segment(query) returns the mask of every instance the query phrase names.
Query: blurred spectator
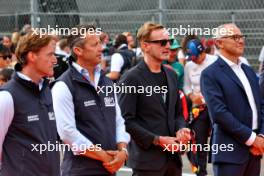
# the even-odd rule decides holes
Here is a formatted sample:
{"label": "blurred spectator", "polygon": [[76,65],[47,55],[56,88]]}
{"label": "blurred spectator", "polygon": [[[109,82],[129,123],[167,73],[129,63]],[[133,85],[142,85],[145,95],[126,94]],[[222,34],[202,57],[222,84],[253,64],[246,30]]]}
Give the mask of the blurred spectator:
{"label": "blurred spectator", "polygon": [[100,36],[100,40],[102,44],[103,49],[102,56],[101,65],[103,70],[105,71],[109,70],[109,67],[111,58],[109,44],[110,44],[109,41],[109,37],[107,33],[103,32],[102,32]]}
{"label": "blurred spectator", "polygon": [[55,80],[57,78],[68,69],[68,59],[70,54],[70,50],[67,39],[60,39],[56,44],[56,46],[55,55],[57,59],[57,63],[54,66],[54,76]]}
{"label": "blurred spectator", "polygon": [[121,34],[119,35],[118,35],[115,41],[115,45],[114,45],[117,50],[112,56],[111,59],[111,66],[110,73],[107,74],[107,75],[111,80],[116,81],[117,81],[124,72],[131,68],[132,64],[133,57],[135,56],[135,53],[132,51],[128,49],[127,40],[126,36],[125,36]]}
{"label": "blurred spectator", "polygon": [[10,49],[6,47],[2,44],[0,44],[0,69],[2,68],[6,68],[10,66],[12,56],[11,53]]}
{"label": "blurred spectator", "polygon": [[67,57],[70,55],[70,48],[68,44],[67,39],[63,38],[64,39],[60,39],[56,44],[56,48],[55,53],[58,54],[63,55]]}
{"label": "blurred spectator", "polygon": [[197,39],[199,38],[195,35],[186,35],[182,40],[181,44],[182,48],[183,49],[179,51],[178,54],[178,58],[180,63],[184,65],[185,65],[186,61],[186,55],[187,51],[186,47],[188,42],[193,39]]}
{"label": "blurred spectator", "polygon": [[204,45],[205,49],[205,53],[213,55],[215,55],[215,47],[214,40],[213,39],[210,39],[206,40]]}
{"label": "blurred spectator", "polygon": [[4,84],[10,80],[12,75],[14,71],[13,69],[7,68],[3,68],[5,69],[0,69],[0,86],[4,85]]}
{"label": "blurred spectator", "polygon": [[20,34],[19,32],[13,32],[11,37],[11,41],[14,46],[17,46],[18,40],[19,42]]}
{"label": "blurred spectator", "polygon": [[134,50],[135,55],[135,59],[133,59],[132,64],[132,66],[136,65],[143,57],[142,52],[140,47],[137,47],[137,46],[132,34],[130,33],[132,32],[123,32],[122,34],[126,36],[127,38],[128,45],[128,49],[132,50],[133,52]]}
{"label": "blurred spectator", "polygon": [[32,25],[26,24],[25,24],[22,29],[20,33],[21,33],[21,37],[22,36],[32,31],[31,26]]}
{"label": "blurred spectator", "polygon": [[259,58],[260,65],[259,66],[259,73],[263,72],[264,70],[263,66],[264,58],[264,46],[263,46],[260,53]]}
{"label": "blurred spectator", "polygon": [[130,33],[132,32],[125,32],[121,33],[125,36],[126,36],[127,40],[128,49],[131,50],[134,48],[135,48],[135,42],[132,34]]}
{"label": "blurred spectator", "polygon": [[177,55],[179,50],[181,47],[176,39],[173,38],[175,37],[170,37],[170,39],[173,39],[173,42],[170,47],[170,52],[169,56],[168,61],[163,62],[165,67],[166,65],[167,67],[172,69],[173,70],[177,73],[179,86],[178,86],[180,90],[183,90],[183,83],[184,69],[183,65],[180,63],[178,61]]}
{"label": "blurred spectator", "polygon": [[2,44],[8,48],[11,48],[12,44],[10,36],[3,36]]}
{"label": "blurred spectator", "polygon": [[[187,96],[192,102],[192,107],[191,114],[192,116],[190,126],[194,131],[196,135],[195,136],[195,140],[197,144],[202,145],[206,145],[209,136],[210,128],[210,120],[205,101],[201,93],[200,86],[200,80],[201,74],[203,70],[214,62],[218,57],[211,55],[205,53],[205,49],[200,40],[194,39],[188,42],[185,49],[188,57],[191,61],[186,63],[184,73],[184,91]],[[196,153],[190,152],[188,153],[188,157],[193,164],[196,163],[192,167],[193,171],[199,176],[204,176],[208,174],[206,169],[207,163],[207,158],[208,152],[204,151],[197,151]],[[192,158],[195,158],[196,161],[192,161]]]}

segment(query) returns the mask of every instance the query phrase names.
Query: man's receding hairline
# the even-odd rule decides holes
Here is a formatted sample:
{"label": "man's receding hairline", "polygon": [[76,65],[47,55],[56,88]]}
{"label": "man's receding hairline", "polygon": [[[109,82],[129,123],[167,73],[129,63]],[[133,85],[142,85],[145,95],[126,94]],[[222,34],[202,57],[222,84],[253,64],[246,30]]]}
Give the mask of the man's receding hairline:
{"label": "man's receding hairline", "polygon": [[[218,31],[222,30],[220,29],[226,29],[224,30],[228,31],[232,30],[233,32],[233,29],[237,29],[240,30],[240,29],[236,24],[232,23],[225,23],[227,24],[223,24],[217,27]],[[218,36],[214,39],[220,39],[221,37],[224,37],[222,36],[219,38],[219,36],[221,35]]]}

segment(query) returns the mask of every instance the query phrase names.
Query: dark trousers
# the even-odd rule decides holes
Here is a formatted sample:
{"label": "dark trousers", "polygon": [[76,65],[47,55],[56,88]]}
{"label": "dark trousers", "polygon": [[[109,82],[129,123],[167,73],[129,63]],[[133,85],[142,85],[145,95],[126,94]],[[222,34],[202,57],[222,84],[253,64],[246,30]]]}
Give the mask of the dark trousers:
{"label": "dark trousers", "polygon": [[[182,176],[182,168],[181,164],[179,164],[173,160],[172,159],[168,159],[168,161],[166,165],[160,170],[156,171],[147,170],[141,170],[133,169],[133,175],[131,176]],[[154,160],[153,162],[155,162]]]}
{"label": "dark trousers", "polygon": [[221,163],[214,163],[213,166],[214,176],[260,176],[260,169],[261,161],[261,157],[258,156],[254,156],[250,154],[249,160],[245,163],[243,164],[239,164]]}
{"label": "dark trousers", "polygon": [[[192,123],[191,127],[195,132],[195,136],[196,144],[200,144],[203,145],[208,143],[209,132],[210,128],[210,121],[207,109],[205,109],[196,120]],[[199,169],[197,176],[203,176],[207,175],[207,169],[206,171],[207,163],[208,152],[203,150],[201,151],[197,151],[196,156],[197,162]]]}

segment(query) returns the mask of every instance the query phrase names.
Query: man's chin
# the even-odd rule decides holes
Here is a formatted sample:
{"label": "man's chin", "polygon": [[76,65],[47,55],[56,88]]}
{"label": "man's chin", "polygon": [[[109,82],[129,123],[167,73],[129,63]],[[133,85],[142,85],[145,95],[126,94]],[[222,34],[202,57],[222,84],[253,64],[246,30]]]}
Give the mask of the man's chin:
{"label": "man's chin", "polygon": [[168,61],[169,59],[169,55],[164,55],[160,58],[164,61]]}
{"label": "man's chin", "polygon": [[54,75],[54,71],[51,71],[45,74],[47,75],[44,77],[53,77]]}

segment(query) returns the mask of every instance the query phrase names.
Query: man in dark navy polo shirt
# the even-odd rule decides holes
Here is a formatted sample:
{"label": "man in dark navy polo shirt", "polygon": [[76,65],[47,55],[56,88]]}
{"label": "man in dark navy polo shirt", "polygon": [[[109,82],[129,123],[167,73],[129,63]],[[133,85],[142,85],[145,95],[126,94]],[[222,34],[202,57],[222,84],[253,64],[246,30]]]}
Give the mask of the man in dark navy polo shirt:
{"label": "man in dark navy polo shirt", "polygon": [[57,124],[58,132],[63,142],[71,146],[71,151],[65,151],[62,167],[62,176],[93,176],[97,175],[104,176],[112,176],[124,163],[127,158],[127,153],[126,146],[130,139],[129,135],[125,130],[124,121],[121,115],[120,109],[116,99],[116,95],[112,92],[106,93],[106,87],[113,88],[113,83],[101,70],[100,66],[102,51],[102,47],[95,27],[83,25],[78,27],[79,32],[86,31],[85,35],[81,34],[69,36],[69,40],[71,52],[70,64],[68,70],[61,75],[56,81],[52,89],[53,101],[55,114],[57,118]]}
{"label": "man in dark navy polo shirt", "polygon": [[49,88],[49,81],[44,77],[49,77],[53,76],[53,66],[56,62],[56,57],[54,56],[55,46],[55,42],[51,36],[43,36],[36,34],[30,33],[21,38],[17,47],[16,54],[19,63],[16,66],[16,71],[12,79],[0,89],[0,157],[2,172],[2,176],[19,176],[23,175],[30,176],[57,176],[60,174],[59,169],[59,152],[52,150],[53,151],[44,150],[40,152],[40,146],[49,145],[56,145],[57,138],[56,125],[53,109],[51,92]]}

